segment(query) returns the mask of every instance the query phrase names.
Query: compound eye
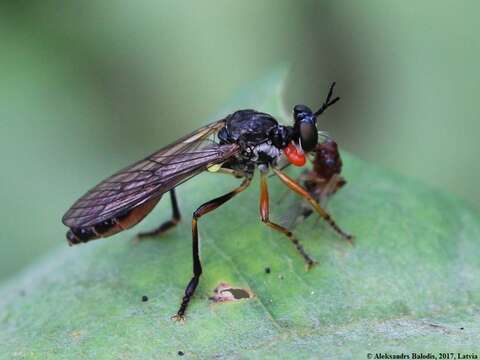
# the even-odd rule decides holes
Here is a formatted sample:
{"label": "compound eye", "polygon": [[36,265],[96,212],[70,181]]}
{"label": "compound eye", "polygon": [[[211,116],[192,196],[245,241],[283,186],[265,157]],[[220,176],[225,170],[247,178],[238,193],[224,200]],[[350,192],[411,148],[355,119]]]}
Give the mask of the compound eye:
{"label": "compound eye", "polygon": [[311,116],[312,115],[312,111],[308,106],[302,105],[296,105],[294,108],[294,117],[296,121],[300,121],[301,120],[307,116]]}
{"label": "compound eye", "polygon": [[314,149],[318,142],[318,134],[317,129],[315,124],[311,122],[301,122],[299,128],[301,145],[303,150],[306,152],[310,152]]}

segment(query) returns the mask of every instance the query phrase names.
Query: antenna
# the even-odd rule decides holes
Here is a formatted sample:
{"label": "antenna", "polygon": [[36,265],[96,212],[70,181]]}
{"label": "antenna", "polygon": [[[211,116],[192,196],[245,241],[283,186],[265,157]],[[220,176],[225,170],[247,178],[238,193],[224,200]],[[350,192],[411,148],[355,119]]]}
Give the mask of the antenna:
{"label": "antenna", "polygon": [[320,108],[320,109],[315,112],[314,115],[316,117],[322,114],[326,109],[340,100],[340,97],[335,97],[332,101],[331,99],[333,92],[333,90],[336,84],[336,82],[333,82],[330,87],[329,92],[325,101]]}

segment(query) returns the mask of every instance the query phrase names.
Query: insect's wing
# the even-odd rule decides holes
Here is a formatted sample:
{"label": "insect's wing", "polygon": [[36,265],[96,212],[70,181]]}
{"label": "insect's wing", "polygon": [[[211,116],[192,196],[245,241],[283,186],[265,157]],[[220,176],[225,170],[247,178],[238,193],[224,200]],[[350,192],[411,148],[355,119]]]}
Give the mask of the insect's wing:
{"label": "insect's wing", "polygon": [[160,196],[185,181],[205,170],[212,165],[221,163],[238,153],[238,145],[234,144],[219,145],[215,140],[217,132],[226,125],[224,119],[204,127],[132,165],[120,171],[103,181],[88,192],[75,203],[62,218],[62,222],[67,226],[73,228],[82,228],[92,226],[124,214],[130,210]]}

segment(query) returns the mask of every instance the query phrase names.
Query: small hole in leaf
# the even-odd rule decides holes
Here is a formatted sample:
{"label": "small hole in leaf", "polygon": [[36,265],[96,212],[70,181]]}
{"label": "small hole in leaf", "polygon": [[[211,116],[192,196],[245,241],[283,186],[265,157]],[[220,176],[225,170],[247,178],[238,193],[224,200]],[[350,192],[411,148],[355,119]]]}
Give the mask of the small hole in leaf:
{"label": "small hole in leaf", "polygon": [[231,293],[236,300],[244,298],[250,298],[250,295],[246,290],[242,289],[229,288],[222,291],[222,294],[226,292],[227,292]]}
{"label": "small hole in leaf", "polygon": [[232,287],[231,285],[224,283],[220,283],[214,290],[214,295],[209,299],[217,302],[238,301],[238,300],[251,298],[252,294],[250,291],[245,289]]}

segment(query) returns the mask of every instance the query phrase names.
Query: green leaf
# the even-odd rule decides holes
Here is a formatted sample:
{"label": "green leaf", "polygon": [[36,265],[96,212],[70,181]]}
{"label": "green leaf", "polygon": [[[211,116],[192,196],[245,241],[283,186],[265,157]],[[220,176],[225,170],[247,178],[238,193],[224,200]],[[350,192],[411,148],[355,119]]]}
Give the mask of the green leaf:
{"label": "green leaf", "polygon": [[[164,200],[150,217],[134,230],[112,238],[70,248],[65,245],[0,288],[0,359],[129,359],[174,358],[181,350],[186,358],[367,358],[367,353],[454,352],[478,351],[480,342],[480,276],[480,217],[460,200],[361,161],[344,153],[344,174],[349,183],[329,202],[329,210],[342,227],[356,235],[356,247],[349,245],[313,216],[294,229],[305,248],[320,264],[312,270],[305,271],[304,263],[288,240],[260,223],[258,212],[258,181],[249,189],[218,210],[199,220],[204,274],[183,324],[171,320],[191,274],[191,244],[190,215],[200,204],[235,187],[239,181],[224,175],[204,174],[181,186],[179,193],[184,222],[164,237],[135,244],[132,240],[135,232],[153,227],[170,215],[169,202]],[[279,96],[287,70],[282,68],[245,91],[236,104],[247,105],[281,115]],[[300,199],[286,191],[277,179],[271,178],[270,185],[273,219],[279,221],[300,205]],[[210,299],[220,282],[252,291],[253,298],[215,304]],[[141,302],[145,294],[149,301]]]}

